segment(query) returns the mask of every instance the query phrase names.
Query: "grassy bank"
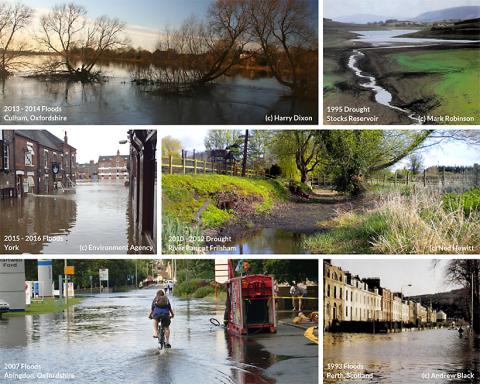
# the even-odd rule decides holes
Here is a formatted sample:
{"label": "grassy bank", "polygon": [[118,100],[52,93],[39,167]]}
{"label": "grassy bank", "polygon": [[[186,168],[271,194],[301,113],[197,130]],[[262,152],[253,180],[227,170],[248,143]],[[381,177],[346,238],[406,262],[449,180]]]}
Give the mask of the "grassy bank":
{"label": "grassy bank", "polygon": [[475,206],[472,195],[477,196],[475,192],[459,195],[448,194],[443,196],[439,194],[422,192],[416,193],[387,192],[374,197],[378,202],[374,208],[365,210],[361,212],[342,212],[334,219],[323,225],[325,232],[308,237],[304,243],[305,248],[314,253],[352,254],[359,253],[416,254],[447,253],[477,253],[480,249],[480,212],[476,209],[465,208],[464,201],[468,201],[469,206]]}
{"label": "grassy bank", "polygon": [[278,181],[255,178],[246,178],[222,175],[162,175],[163,228],[162,233],[164,247],[173,241],[177,244],[199,245],[202,231],[206,229],[214,229],[222,227],[239,220],[246,221],[249,217],[270,211],[276,202],[284,200],[287,196],[285,188]]}
{"label": "grassy bank", "polygon": [[[480,94],[476,85],[480,83],[480,59],[477,48],[465,48],[463,49],[442,49],[408,50],[393,53],[379,52],[373,55],[370,51],[368,55],[374,67],[374,71],[379,77],[387,89],[391,90],[402,105],[413,108],[423,113],[434,116],[450,116],[473,117],[473,122],[459,122],[455,124],[471,124],[480,122]],[[445,121],[436,121],[441,124],[453,124]]]}
{"label": "grassy bank", "polygon": [[69,307],[80,303],[82,299],[80,298],[68,298],[68,305],[63,301],[57,299],[49,298],[45,298],[44,300],[36,302],[32,302],[32,304],[28,305],[25,312],[15,312],[7,313],[6,316],[14,316],[37,315],[44,314],[61,312]]}

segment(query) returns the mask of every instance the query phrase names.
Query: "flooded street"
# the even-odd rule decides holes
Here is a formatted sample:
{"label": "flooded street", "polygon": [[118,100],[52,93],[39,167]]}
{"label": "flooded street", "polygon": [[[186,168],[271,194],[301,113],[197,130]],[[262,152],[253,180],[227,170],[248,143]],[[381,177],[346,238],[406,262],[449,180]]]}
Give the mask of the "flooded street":
{"label": "flooded street", "polygon": [[[324,383],[338,383],[336,379],[328,378],[328,374],[335,374],[348,372],[373,374],[373,379],[362,381],[380,383],[401,383],[405,384],[430,382],[435,383],[476,383],[480,374],[480,339],[466,336],[460,338],[456,330],[440,329],[417,331],[389,334],[341,334],[324,333]],[[424,374],[450,374],[455,375],[461,372],[465,374],[474,374],[474,379],[435,379],[425,380]],[[328,369],[328,363],[337,364],[349,363],[355,365],[360,364],[364,369]]]}
{"label": "flooded street", "polygon": [[38,195],[28,194],[24,198],[0,200],[0,210],[1,220],[0,233],[2,241],[9,245],[14,246],[18,245],[18,249],[10,253],[21,253],[76,254],[80,253],[97,254],[151,253],[147,252],[135,252],[135,246],[147,245],[135,232],[131,220],[131,214],[129,204],[129,189],[121,183],[97,182],[99,183],[78,183],[76,187],[65,191],[59,190],[55,195]]}
{"label": "flooded street", "polygon": [[[222,77],[213,87],[183,95],[163,94],[150,87],[136,85],[131,82],[131,75],[136,69],[134,65],[115,62],[99,66],[108,80],[103,83],[85,84],[62,81],[48,81],[32,78],[23,77],[21,73],[0,82],[0,104],[7,106],[41,106],[60,107],[62,111],[56,114],[66,117],[68,121],[59,123],[84,125],[92,124],[266,124],[265,115],[270,114],[312,116],[311,124],[318,122],[318,101],[289,97],[289,90],[281,85],[272,77],[266,73],[244,70],[230,77]],[[4,116],[9,115],[2,110],[0,117],[3,124],[34,124],[35,122],[4,121]],[[29,117],[31,113],[23,112],[16,115]],[[35,61],[42,61],[39,56]]]}
{"label": "flooded street", "polygon": [[[102,383],[106,382],[129,383],[236,383],[240,384],[285,383],[299,382],[308,384],[318,382],[318,346],[306,345],[306,340],[298,329],[290,327],[276,335],[262,334],[246,337],[227,336],[222,328],[212,326],[208,320],[213,317],[223,320],[224,305],[207,300],[182,300],[170,296],[175,316],[172,320],[171,350],[158,351],[156,339],[152,339],[152,321],[147,317],[155,289],[130,291],[126,293],[100,294],[85,298],[82,303],[63,313],[34,316],[9,317],[0,321],[0,347],[3,362],[37,364],[41,367],[32,373],[68,373],[76,377],[69,381],[77,383]],[[291,369],[291,364],[296,364],[296,370]],[[25,382],[39,382],[34,380],[21,380]]]}

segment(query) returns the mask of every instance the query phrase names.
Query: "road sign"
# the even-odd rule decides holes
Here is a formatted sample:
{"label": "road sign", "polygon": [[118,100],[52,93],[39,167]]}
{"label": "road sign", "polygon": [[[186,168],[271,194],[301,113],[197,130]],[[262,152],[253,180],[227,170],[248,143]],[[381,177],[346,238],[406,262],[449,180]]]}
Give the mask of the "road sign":
{"label": "road sign", "polygon": [[75,273],[75,271],[74,266],[65,266],[64,269],[64,274],[67,275],[74,275]]}
{"label": "road sign", "polygon": [[109,279],[109,270],[107,269],[99,269],[99,277],[100,281],[108,281]]}

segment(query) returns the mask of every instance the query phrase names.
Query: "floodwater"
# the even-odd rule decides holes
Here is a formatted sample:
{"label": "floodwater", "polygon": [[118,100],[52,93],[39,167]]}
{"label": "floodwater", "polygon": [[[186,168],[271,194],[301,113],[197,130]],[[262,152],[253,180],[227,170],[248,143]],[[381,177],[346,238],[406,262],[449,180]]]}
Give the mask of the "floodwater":
{"label": "floodwater", "polygon": [[[466,336],[460,338],[456,330],[440,329],[407,332],[392,334],[352,334],[342,333],[336,334],[324,333],[324,383],[335,383],[340,381],[329,378],[328,374],[343,373],[347,372],[373,374],[373,379],[367,379],[361,382],[410,384],[427,382],[438,383],[476,383],[480,374],[480,339]],[[363,365],[355,369],[328,369],[328,363]],[[446,374],[455,375],[459,373],[474,375],[474,380],[460,379],[451,379],[443,378]]]}
{"label": "floodwater", "polygon": [[225,243],[226,246],[235,248],[234,250],[226,252],[216,252],[219,254],[223,253],[234,254],[298,254],[305,253],[302,244],[305,235],[300,233],[296,233],[277,228],[263,228],[244,232],[241,237],[235,239],[230,243]]}
{"label": "floodwater", "polygon": [[362,36],[352,41],[369,43],[377,47],[393,46],[400,44],[424,45],[439,44],[444,43],[451,44],[474,43],[479,41],[473,40],[468,40],[424,38],[400,37],[401,35],[418,32],[420,30],[397,29],[392,30],[383,30],[361,31],[352,31],[352,32]]}
{"label": "floodwater", "polygon": [[[47,81],[24,77],[20,73],[0,83],[0,106],[39,106],[60,107],[62,111],[53,114],[66,117],[66,122],[54,121],[50,124],[75,124],[79,125],[96,124],[265,124],[267,115],[276,114],[284,116],[299,115],[313,118],[309,124],[318,122],[318,101],[290,97],[288,89],[280,84],[266,72],[244,70],[231,77],[224,77],[213,87],[185,95],[161,94],[149,88],[133,84],[131,80],[131,73],[135,72],[135,65],[115,62],[99,66],[108,79],[105,83],[85,84],[62,81]],[[6,116],[13,115],[2,110],[0,114],[2,124],[34,124],[35,121],[20,122],[16,121],[4,121]],[[32,113],[22,111],[14,115],[30,117]],[[31,60],[39,61],[38,57]]]}
{"label": "floodwater", "polygon": [[[53,195],[39,195],[27,194],[24,198],[0,200],[0,207],[1,223],[0,230],[1,240],[6,244],[19,246],[19,250],[7,253],[56,254],[115,254],[138,253],[154,253],[144,249],[143,252],[136,252],[132,246],[146,246],[145,240],[140,238],[132,224],[129,202],[129,189],[121,183],[111,182],[101,182],[95,183],[78,183],[75,188],[65,190]],[[20,236],[20,240],[9,239],[4,236]],[[2,253],[6,252],[2,243]],[[108,249],[104,247],[114,247]]]}
{"label": "floodwater", "polygon": [[[99,294],[84,299],[82,303],[62,313],[34,316],[10,317],[0,321],[0,347],[3,362],[15,363],[38,364],[40,368],[26,373],[63,373],[76,375],[73,380],[63,380],[78,383],[159,383],[163,384],[204,383],[270,384],[286,382],[272,377],[269,370],[274,365],[290,357],[268,352],[260,343],[275,340],[276,335],[266,334],[244,337],[229,336],[219,327],[212,327],[209,318],[223,319],[224,305],[206,300],[182,300],[170,297],[175,314],[172,320],[171,349],[159,351],[156,339],[152,338],[152,321],[148,319],[149,308],[155,293],[154,288],[123,293]],[[300,372],[301,382],[306,384],[318,382],[318,374],[312,370],[310,381]],[[21,380],[25,382],[39,382],[34,380]],[[315,363],[318,356],[310,360]]]}

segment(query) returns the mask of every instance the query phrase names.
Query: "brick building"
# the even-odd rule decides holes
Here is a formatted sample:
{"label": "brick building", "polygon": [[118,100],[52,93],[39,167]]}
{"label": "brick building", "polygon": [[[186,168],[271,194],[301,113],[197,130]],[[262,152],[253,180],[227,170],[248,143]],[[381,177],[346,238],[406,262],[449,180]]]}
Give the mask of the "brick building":
{"label": "brick building", "polygon": [[77,179],[80,180],[92,180],[94,181],[98,180],[98,164],[95,163],[94,160],[90,160],[90,162],[89,163],[79,164],[77,166]]}
{"label": "brick building", "polygon": [[2,130],[2,158],[0,182],[1,196],[8,197],[21,196],[27,193],[46,194],[53,193],[58,186],[67,187],[71,186],[75,183],[76,167],[76,149],[68,144],[67,132],[62,140],[46,130]]}
{"label": "brick building", "polygon": [[98,180],[128,180],[129,178],[128,166],[129,160],[129,155],[120,155],[120,151],[117,151],[117,154],[113,156],[100,156],[98,162]]}

